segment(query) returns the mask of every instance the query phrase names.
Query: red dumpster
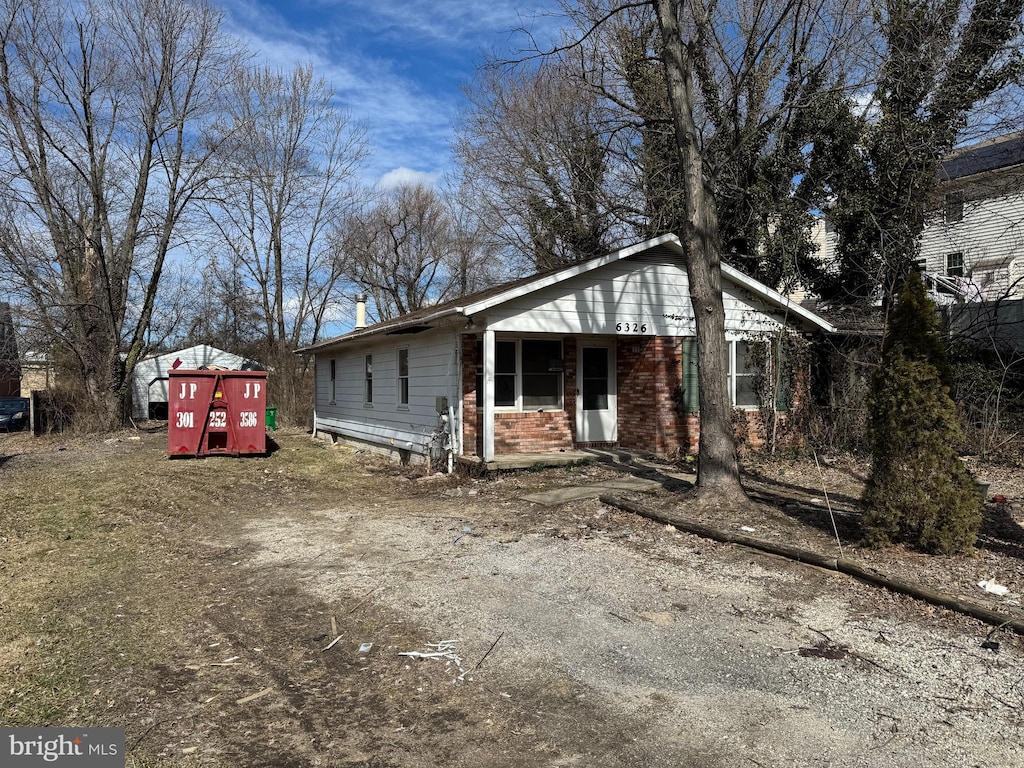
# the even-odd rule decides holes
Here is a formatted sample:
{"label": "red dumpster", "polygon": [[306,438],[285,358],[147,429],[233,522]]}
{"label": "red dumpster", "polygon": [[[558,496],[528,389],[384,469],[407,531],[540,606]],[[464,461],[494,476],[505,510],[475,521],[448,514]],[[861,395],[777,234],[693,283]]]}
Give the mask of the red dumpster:
{"label": "red dumpster", "polygon": [[168,450],[169,456],[245,455],[266,454],[265,416],[266,408],[266,371],[214,371],[177,369],[169,372]]}

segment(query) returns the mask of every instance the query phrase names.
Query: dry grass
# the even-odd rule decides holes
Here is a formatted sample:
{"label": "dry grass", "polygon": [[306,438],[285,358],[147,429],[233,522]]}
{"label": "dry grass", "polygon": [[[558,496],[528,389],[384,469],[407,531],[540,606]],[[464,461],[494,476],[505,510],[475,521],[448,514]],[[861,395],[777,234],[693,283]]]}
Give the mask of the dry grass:
{"label": "dry grass", "polygon": [[50,438],[36,443],[21,435],[10,436],[0,447],[0,543],[0,573],[5,581],[0,601],[0,712],[6,725],[110,724],[110,709],[120,705],[118,687],[134,670],[168,663],[179,640],[172,629],[195,621],[206,605],[190,596],[189,579],[197,550],[228,516],[258,515],[292,493],[306,500],[359,491],[370,479],[363,471],[345,471],[345,456],[312,445],[301,432],[281,436],[282,448],[266,458],[169,461],[161,454],[163,435],[146,435],[133,441],[127,432],[109,440],[68,446]]}
{"label": "dry grass", "polygon": [[[436,541],[451,542],[471,514],[473,529],[490,530],[497,550],[530,532],[549,542],[591,536],[580,521],[615,529],[619,548],[660,547],[661,528],[614,512],[595,524],[596,502],[548,510],[514,501],[531,490],[603,480],[618,473],[600,464],[503,476],[484,482],[448,480],[413,481],[415,473],[373,458],[315,444],[303,432],[278,433],[279,449],[266,458],[168,461],[164,434],[125,433],[103,440],[67,442],[16,435],[0,438],[0,722],[10,725],[121,725],[128,729],[129,765],[141,768],[254,765],[265,767],[369,762],[374,754],[413,755],[375,764],[457,765],[468,742],[483,756],[503,744],[514,755],[533,749],[553,732],[528,713],[567,711],[563,738],[590,742],[600,734],[602,749],[623,743],[621,734],[586,703],[545,687],[516,705],[481,687],[454,687],[431,667],[404,668],[381,658],[321,653],[333,615],[349,649],[370,638],[407,649],[435,639],[405,617],[376,605],[361,577],[347,582],[346,570],[378,568],[374,581],[413,579],[413,571],[429,567],[417,546],[426,547],[439,588],[476,587],[485,598],[494,572],[462,581],[460,550]],[[830,542],[814,498],[819,480],[803,460],[760,467],[761,485],[809,502],[780,508],[757,524],[788,538]],[[850,509],[859,484],[856,466],[826,471],[833,502]],[[257,545],[241,532],[258,528],[273,531],[260,545],[262,553],[283,550],[274,567],[252,564]],[[985,559],[942,561],[968,588]],[[397,531],[395,537],[348,545],[347,526]],[[339,585],[326,597],[309,588],[308,579],[329,574]],[[278,693],[243,708],[236,700],[272,685]],[[254,751],[252,733],[262,733],[280,760]],[[496,751],[492,765],[551,764],[551,760],[505,760]],[[213,665],[236,654],[245,658],[237,668]],[[331,740],[333,763],[322,762],[318,750]],[[497,737],[490,717],[509,726]],[[202,743],[202,757],[184,750]],[[665,492],[654,499],[679,503]],[[898,552],[899,561],[918,562]]]}

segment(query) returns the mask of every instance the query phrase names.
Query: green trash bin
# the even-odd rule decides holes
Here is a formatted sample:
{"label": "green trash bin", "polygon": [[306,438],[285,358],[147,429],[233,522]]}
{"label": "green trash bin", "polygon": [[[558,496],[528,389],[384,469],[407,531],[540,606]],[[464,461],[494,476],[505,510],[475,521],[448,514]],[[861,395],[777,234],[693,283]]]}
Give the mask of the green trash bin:
{"label": "green trash bin", "polygon": [[268,429],[276,431],[276,415],[277,409],[276,407],[268,406],[266,410],[265,424]]}

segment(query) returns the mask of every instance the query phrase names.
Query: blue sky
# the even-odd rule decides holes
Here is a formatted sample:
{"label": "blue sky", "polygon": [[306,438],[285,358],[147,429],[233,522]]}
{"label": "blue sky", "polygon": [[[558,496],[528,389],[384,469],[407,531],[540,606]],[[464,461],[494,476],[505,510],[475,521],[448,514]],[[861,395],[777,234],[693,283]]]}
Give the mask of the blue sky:
{"label": "blue sky", "polygon": [[540,40],[551,40],[561,23],[556,0],[213,0],[224,9],[227,30],[242,38],[266,64],[288,70],[298,63],[308,63],[335,88],[339,105],[367,128],[371,152],[364,181],[373,183],[412,179],[432,182],[451,166],[449,146],[456,117],[466,104],[459,87],[470,80],[485,51],[498,51],[505,55],[526,44],[526,38],[512,30],[526,27]]}

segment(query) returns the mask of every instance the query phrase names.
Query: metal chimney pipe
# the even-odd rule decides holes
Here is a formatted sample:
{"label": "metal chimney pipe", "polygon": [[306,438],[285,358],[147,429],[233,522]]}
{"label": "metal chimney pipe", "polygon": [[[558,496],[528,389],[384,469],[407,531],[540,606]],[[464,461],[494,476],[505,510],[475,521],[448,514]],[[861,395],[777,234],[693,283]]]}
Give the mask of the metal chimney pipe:
{"label": "metal chimney pipe", "polygon": [[367,298],[365,294],[360,294],[355,297],[356,304],[355,329],[359,329],[366,328],[366,302]]}

